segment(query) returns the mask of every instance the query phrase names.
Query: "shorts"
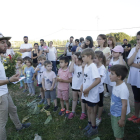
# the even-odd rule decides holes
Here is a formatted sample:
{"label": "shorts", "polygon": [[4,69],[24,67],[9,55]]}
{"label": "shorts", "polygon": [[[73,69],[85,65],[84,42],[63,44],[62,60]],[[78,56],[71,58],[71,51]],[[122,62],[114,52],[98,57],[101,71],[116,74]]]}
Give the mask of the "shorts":
{"label": "shorts", "polygon": [[39,87],[42,88],[42,84],[38,84]]}
{"label": "shorts", "polygon": [[80,90],[72,89],[72,91],[82,92]]}
{"label": "shorts", "polygon": [[69,100],[69,90],[62,90],[58,89],[57,93],[57,97],[60,98],[62,98],[64,100]]}
{"label": "shorts", "polygon": [[134,95],[134,99],[136,103],[140,103],[140,88],[135,87],[137,86],[132,86],[133,93]]}
{"label": "shorts", "polygon": [[[112,115],[111,116],[111,123],[114,134],[114,137],[117,138],[123,138],[124,136],[124,127],[119,127],[118,122],[119,121],[121,117],[116,117]],[[126,124],[126,120],[125,118],[125,122]]]}
{"label": "shorts", "polygon": [[24,83],[27,83],[27,78],[24,78]]}
{"label": "shorts", "polygon": [[100,101],[97,103],[99,107],[103,107],[103,102],[104,92],[103,92],[99,94],[100,98]]}
{"label": "shorts", "polygon": [[54,89],[51,91],[49,90],[45,91],[45,98],[53,100],[57,99],[56,98],[56,89]]}
{"label": "shorts", "polygon": [[86,99],[82,99],[82,102],[86,104],[90,107],[93,107],[97,105],[97,103],[93,103],[85,100]]}

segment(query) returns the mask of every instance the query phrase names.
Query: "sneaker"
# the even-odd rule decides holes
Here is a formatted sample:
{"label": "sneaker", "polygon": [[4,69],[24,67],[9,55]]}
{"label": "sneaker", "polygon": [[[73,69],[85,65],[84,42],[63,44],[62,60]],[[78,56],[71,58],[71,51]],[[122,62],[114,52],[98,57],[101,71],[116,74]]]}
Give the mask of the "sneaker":
{"label": "sneaker", "polygon": [[23,93],[27,92],[27,89],[25,89],[24,88]]}
{"label": "sneaker", "polygon": [[90,137],[97,134],[98,132],[97,126],[96,128],[90,127],[91,128],[87,131],[88,132],[84,134],[88,137]]}
{"label": "sneaker", "polygon": [[41,99],[41,102],[40,100],[39,104],[43,104],[44,100],[45,99]]}
{"label": "sneaker", "polygon": [[31,123],[26,123],[21,125],[23,126],[19,129],[15,129],[18,131],[22,130],[23,129],[27,128],[31,126]]}
{"label": "sneaker", "polygon": [[89,124],[83,129],[83,131],[87,131],[91,128],[91,124],[87,123]]}
{"label": "sneaker", "polygon": [[80,120],[82,120],[86,118],[86,114],[84,113],[82,113],[80,117]]}
{"label": "sneaker", "polygon": [[138,119],[132,120],[134,123],[140,123],[140,118],[136,118]]}
{"label": "sneaker", "polygon": [[50,107],[50,105],[47,105],[45,108],[47,111]]}
{"label": "sneaker", "polygon": [[109,97],[110,95],[110,93],[106,92],[104,95],[104,97]]}
{"label": "sneaker", "polygon": [[66,114],[65,116],[67,119],[70,113],[70,111],[66,111]]}
{"label": "sneaker", "polygon": [[138,118],[134,115],[132,117],[128,118],[128,121],[132,121]]}
{"label": "sneaker", "polygon": [[62,108],[61,111],[59,113],[60,116],[63,116],[65,113],[65,109],[63,110]]}
{"label": "sneaker", "polygon": [[75,114],[76,113],[71,112],[68,117],[68,119],[70,119],[74,118]]}
{"label": "sneaker", "polygon": [[26,95],[29,96],[32,94],[30,93],[28,94]]}
{"label": "sneaker", "polygon": [[96,118],[96,126],[100,126],[99,125],[101,121],[101,117],[100,119],[98,118]]}
{"label": "sneaker", "polygon": [[56,112],[58,108],[58,106],[55,106],[53,111]]}
{"label": "sneaker", "polygon": [[43,104],[46,105],[47,105],[47,100],[45,100]]}

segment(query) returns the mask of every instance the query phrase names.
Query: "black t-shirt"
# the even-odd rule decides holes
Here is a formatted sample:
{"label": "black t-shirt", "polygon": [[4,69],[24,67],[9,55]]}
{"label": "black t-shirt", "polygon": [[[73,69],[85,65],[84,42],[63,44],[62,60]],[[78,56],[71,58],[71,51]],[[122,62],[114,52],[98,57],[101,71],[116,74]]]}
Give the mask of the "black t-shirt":
{"label": "black t-shirt", "polygon": [[129,48],[130,48],[130,50],[126,52],[127,51],[124,51],[123,56],[125,58],[129,55],[131,48],[131,44],[123,44],[122,46],[124,49]]}

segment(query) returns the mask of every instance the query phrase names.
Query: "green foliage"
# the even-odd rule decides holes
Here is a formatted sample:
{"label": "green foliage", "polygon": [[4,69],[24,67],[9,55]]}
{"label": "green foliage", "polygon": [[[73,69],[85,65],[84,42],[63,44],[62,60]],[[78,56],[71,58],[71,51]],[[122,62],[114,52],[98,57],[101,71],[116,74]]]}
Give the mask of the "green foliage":
{"label": "green foliage", "polygon": [[121,32],[117,32],[119,33],[112,33],[106,34],[107,37],[112,36],[114,36],[116,40],[116,42],[123,42],[124,39],[127,39],[129,42],[131,39],[131,37],[125,33]]}
{"label": "green foliage", "polygon": [[22,54],[18,52],[16,52],[14,56],[10,57],[12,56],[7,56],[7,58],[3,60],[3,64],[5,69],[6,75],[8,77],[10,77],[14,75],[15,73],[16,68],[15,70],[17,59],[19,56],[20,58]]}
{"label": "green foliage", "polygon": [[136,44],[136,36],[132,36],[132,38],[130,42],[128,42],[132,45]]}

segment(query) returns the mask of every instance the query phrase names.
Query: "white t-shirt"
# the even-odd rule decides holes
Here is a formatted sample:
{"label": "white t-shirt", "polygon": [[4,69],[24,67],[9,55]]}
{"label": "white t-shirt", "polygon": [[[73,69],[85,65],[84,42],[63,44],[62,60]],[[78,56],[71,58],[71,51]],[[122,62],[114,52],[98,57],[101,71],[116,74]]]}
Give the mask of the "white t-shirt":
{"label": "white t-shirt", "polygon": [[69,51],[69,45],[72,46],[73,46],[73,43],[67,42],[66,44],[67,52],[67,56],[72,56],[72,52]]}
{"label": "white t-shirt", "polygon": [[111,82],[110,77],[110,70],[111,66],[118,64],[119,64],[119,58],[117,61],[113,61],[113,57],[110,61],[107,72],[106,77],[104,83],[105,83],[111,86],[115,86],[116,84],[116,82]]}
{"label": "white t-shirt", "polygon": [[56,55],[57,51],[55,47],[49,48],[51,47],[48,47],[49,51],[48,56],[48,60],[52,61],[56,61]]}
{"label": "white t-shirt", "polygon": [[[93,63],[88,66],[86,64],[84,70],[83,85],[83,91],[89,87],[95,80],[96,78],[100,78],[100,76],[97,68],[95,64]],[[84,100],[94,103],[98,103],[99,101],[99,84],[93,88],[89,91],[88,97],[85,97],[83,92],[82,94],[82,99],[86,99]]]}
{"label": "white t-shirt", "polygon": [[[20,47],[20,49],[28,49],[32,48],[32,45],[30,44],[22,44]],[[30,52],[26,52],[22,53],[22,58],[26,57],[27,56],[31,58],[31,50]]]}
{"label": "white t-shirt", "polygon": [[103,84],[105,80],[106,76],[106,69],[104,65],[102,65],[102,66],[98,68],[99,75],[101,76],[101,81],[99,85],[99,93],[102,93],[104,91],[104,87]]}
{"label": "white t-shirt", "polygon": [[[0,60],[0,80],[6,80],[7,79],[6,76],[4,67],[2,63],[1,62],[1,57]],[[7,84],[0,86],[0,96],[1,96],[8,93],[8,91]]]}
{"label": "white t-shirt", "polygon": [[83,75],[82,70],[82,66],[79,66],[74,64],[74,70],[72,80],[72,89],[79,90],[80,90],[80,88],[83,82]]}
{"label": "white t-shirt", "polygon": [[130,113],[129,97],[129,91],[124,81],[122,84],[118,86],[114,86],[113,89],[111,99],[111,105],[110,109],[111,115],[116,116],[114,117],[118,117],[121,116],[122,106],[122,99],[126,99],[127,101],[127,110],[126,115]]}
{"label": "white t-shirt", "polygon": [[46,69],[44,65],[42,66],[41,67],[37,75],[38,84],[42,84],[42,76],[44,71],[46,71]]}
{"label": "white t-shirt", "polygon": [[[137,86],[137,88],[140,88],[140,69],[136,68],[131,66],[130,69],[130,70],[127,82],[131,84],[133,86]],[[134,63],[138,64],[139,62],[140,64],[140,48],[134,60]],[[132,49],[129,54],[127,58],[129,59],[134,53],[136,49],[136,47],[132,48]]]}

